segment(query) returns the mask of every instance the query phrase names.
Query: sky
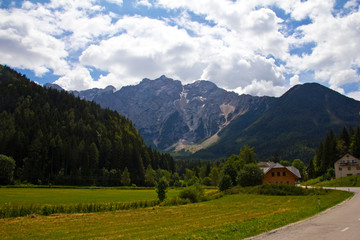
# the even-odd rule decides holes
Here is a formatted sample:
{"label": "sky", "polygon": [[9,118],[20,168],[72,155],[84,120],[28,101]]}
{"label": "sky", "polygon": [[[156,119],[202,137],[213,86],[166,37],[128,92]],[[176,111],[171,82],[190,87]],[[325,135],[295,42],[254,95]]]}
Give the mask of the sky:
{"label": "sky", "polygon": [[0,63],[14,68],[40,84],[49,82],[55,83],[68,90],[82,90],[92,88],[102,88],[111,85],[119,89],[123,86],[138,84],[143,78],[155,79],[163,75],[181,81],[185,84],[200,80],[208,80],[229,91],[257,96],[280,96],[294,85],[310,82],[317,82],[352,98],[360,100],[360,0],[183,0],[34,0],[24,1],[0,0]]}

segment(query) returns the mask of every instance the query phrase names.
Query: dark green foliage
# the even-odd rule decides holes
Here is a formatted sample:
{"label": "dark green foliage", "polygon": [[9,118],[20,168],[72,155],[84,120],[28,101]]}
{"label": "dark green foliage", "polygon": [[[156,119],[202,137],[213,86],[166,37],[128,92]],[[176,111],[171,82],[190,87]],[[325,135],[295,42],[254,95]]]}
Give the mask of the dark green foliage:
{"label": "dark green foliage", "polygon": [[222,173],[223,177],[225,175],[230,176],[232,184],[232,185],[236,185],[237,181],[237,174],[238,176],[237,170],[231,162],[226,162],[223,169]]}
{"label": "dark green foliage", "polygon": [[304,163],[299,159],[295,159],[292,164],[292,166],[298,169],[301,175],[301,176],[303,180],[305,176],[305,172],[306,168]]}
{"label": "dark green foliage", "polygon": [[[24,76],[5,66],[0,65],[0,153],[13,157],[16,163],[15,178],[36,184],[40,182],[65,185],[120,185],[120,172],[127,168],[130,174],[132,182],[138,185],[144,185],[145,172],[144,167],[150,164],[155,171],[160,168],[175,172],[175,164],[173,158],[168,154],[162,154],[146,146],[143,140],[134,126],[130,121],[116,112],[108,109],[103,109],[98,105],[92,102],[88,102],[75,97],[67,92],[44,88],[32,82]],[[118,174],[109,174],[112,170]]]}
{"label": "dark green foliage", "polygon": [[341,132],[336,136],[333,131],[329,131],[329,132],[326,136],[324,143],[320,142],[319,146],[313,159],[309,164],[307,171],[309,178],[314,178],[320,176],[324,174],[329,177],[333,176],[333,172],[330,169],[334,168],[334,163],[342,157],[347,153],[349,153],[358,158],[360,157],[360,127],[358,127],[354,130],[350,126],[349,130],[343,128]]}
{"label": "dark green foliage", "polygon": [[125,168],[121,176],[121,184],[124,186],[128,186],[132,183],[131,182],[130,174],[127,168]]}
{"label": "dark green foliage", "polygon": [[165,177],[163,177],[157,182],[156,187],[156,191],[158,195],[158,198],[160,202],[163,202],[166,197],[167,188],[169,187],[169,184]]}
{"label": "dark green foliage", "polygon": [[205,195],[204,193],[204,189],[202,188],[200,184],[197,183],[189,187],[184,188],[179,194],[179,197],[183,199],[188,199],[193,203],[202,201]]}
{"label": "dark green foliage", "polygon": [[233,185],[233,183],[230,176],[228,175],[222,175],[222,176],[219,183],[219,189],[220,191],[224,191],[231,188]]}
{"label": "dark green foliage", "polygon": [[330,89],[315,83],[307,83],[307,84],[295,86],[278,99],[273,98],[266,105],[262,106],[265,110],[250,111],[240,116],[230,123],[220,134],[221,139],[215,144],[208,148],[196,153],[194,157],[205,157],[216,159],[229,156],[235,152],[243,145],[248,144],[255,147],[258,157],[265,159],[270,159],[276,151],[281,159],[291,159],[300,158],[307,162],[315,154],[315,150],[319,142],[325,137],[327,132],[331,129],[335,132],[341,131],[344,126],[356,126],[359,122],[360,102],[342,95]]}
{"label": "dark green foliage", "polygon": [[267,184],[263,184],[265,185],[261,185],[252,187],[240,188],[242,187],[236,187],[228,190],[224,193],[231,194],[245,193],[250,194],[271,195],[285,196],[290,195],[296,196],[315,195],[322,195],[326,194],[329,190],[317,188],[308,189],[289,185]]}
{"label": "dark green foliage", "polygon": [[0,185],[4,185],[12,183],[13,177],[15,166],[15,162],[13,158],[0,154]]}
{"label": "dark green foliage", "polygon": [[262,169],[256,164],[252,163],[253,164],[246,164],[242,170],[240,170],[238,177],[238,184],[244,187],[249,186],[254,186],[262,184],[262,181],[264,177],[264,173]]}

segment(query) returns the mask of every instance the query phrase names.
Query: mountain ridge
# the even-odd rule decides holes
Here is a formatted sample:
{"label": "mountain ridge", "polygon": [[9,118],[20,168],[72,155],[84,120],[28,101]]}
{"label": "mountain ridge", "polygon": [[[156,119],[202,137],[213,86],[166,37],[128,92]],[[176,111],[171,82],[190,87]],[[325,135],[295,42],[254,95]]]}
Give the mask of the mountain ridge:
{"label": "mountain ridge", "polygon": [[[117,91],[99,92],[91,99],[103,107],[115,110],[132,120],[147,143],[160,150],[172,152],[181,152],[180,155],[204,158],[213,158],[226,157],[237,152],[245,143],[255,147],[261,158],[268,158],[274,153],[280,152],[285,158],[296,157],[309,158],[327,130],[333,128],[337,129],[344,126],[356,126],[357,115],[353,114],[354,108],[360,110],[360,102],[342,95],[317,83],[307,83],[293,87],[280,97],[257,97],[249,95],[242,95],[219,88],[212,82],[201,80],[188,84],[183,85],[180,81],[163,76],[154,80],[145,78],[137,85],[123,87]],[[80,91],[85,99],[91,97]],[[294,147],[288,146],[290,142],[294,142]],[[268,149],[272,147],[272,154]],[[300,151],[294,149],[296,148],[303,149]]]}

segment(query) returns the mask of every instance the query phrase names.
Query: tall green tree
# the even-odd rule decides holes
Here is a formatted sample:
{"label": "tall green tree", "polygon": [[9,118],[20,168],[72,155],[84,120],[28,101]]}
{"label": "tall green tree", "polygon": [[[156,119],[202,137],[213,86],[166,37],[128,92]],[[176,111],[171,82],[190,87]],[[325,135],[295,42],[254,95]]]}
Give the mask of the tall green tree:
{"label": "tall green tree", "polygon": [[219,182],[219,171],[217,167],[215,165],[211,170],[210,174],[209,175],[209,176],[211,180],[211,185],[214,186],[218,186]]}
{"label": "tall green tree", "polygon": [[305,172],[306,168],[304,163],[299,159],[295,159],[292,164],[292,166],[298,169],[300,173],[302,178],[306,177],[305,176]]}
{"label": "tall green tree", "polygon": [[152,169],[151,165],[149,164],[146,170],[145,175],[145,182],[146,186],[155,186],[156,182],[156,171]]}
{"label": "tall green tree", "polygon": [[121,176],[121,182],[123,186],[128,186],[132,183],[131,182],[130,174],[127,168],[125,168]]}
{"label": "tall green tree", "polygon": [[245,164],[256,163],[257,163],[256,156],[254,149],[254,147],[250,148],[248,145],[244,145],[243,149],[240,152],[239,157],[244,160]]}
{"label": "tall green tree", "polygon": [[13,179],[15,166],[15,160],[11,157],[5,156],[7,155],[0,154],[0,185],[6,185],[11,183]]}
{"label": "tall green tree", "polygon": [[160,202],[163,202],[165,200],[166,196],[167,189],[169,186],[169,184],[165,177],[163,177],[157,182],[156,187],[156,191],[158,195],[158,200],[159,198]]}
{"label": "tall green tree", "polygon": [[360,156],[360,127],[357,127],[354,134],[353,135],[351,140],[350,151],[352,155],[359,158]]}

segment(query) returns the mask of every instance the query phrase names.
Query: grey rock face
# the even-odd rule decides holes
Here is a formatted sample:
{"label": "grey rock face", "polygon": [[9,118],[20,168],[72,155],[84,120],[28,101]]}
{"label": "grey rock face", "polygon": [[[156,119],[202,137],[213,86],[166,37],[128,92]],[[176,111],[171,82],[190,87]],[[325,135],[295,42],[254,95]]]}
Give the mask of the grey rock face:
{"label": "grey rock face", "polygon": [[216,134],[234,119],[250,110],[256,109],[258,105],[262,104],[267,101],[266,98],[253,97],[248,95],[239,95],[233,92],[228,92],[207,81],[198,81],[183,86],[179,81],[162,76],[156,80],[143,79],[137,86],[127,86],[114,93],[110,91],[100,94],[96,94],[91,98],[92,94],[81,95],[100,104],[101,106],[115,110],[132,120],[135,125],[147,143],[152,145],[162,150],[182,149],[181,145],[191,145],[202,141]]}
{"label": "grey rock face", "polygon": [[[156,80],[144,79],[137,85],[124,87],[117,91],[113,86],[109,86],[104,89],[100,89],[96,88],[82,91],[70,91],[76,96],[89,101],[94,101],[103,107],[118,111],[118,112],[131,120],[137,128],[147,144],[149,144],[161,150],[180,150],[208,139],[212,139],[209,144],[217,140],[217,134],[236,118],[250,111],[266,111],[272,99],[268,98],[255,97],[248,95],[239,95],[217,87],[214,83],[207,81],[197,81],[190,84],[184,85],[179,81],[162,76]],[[46,87],[50,87],[62,90],[59,86],[52,84],[47,84]],[[198,150],[207,146],[199,146]]]}

